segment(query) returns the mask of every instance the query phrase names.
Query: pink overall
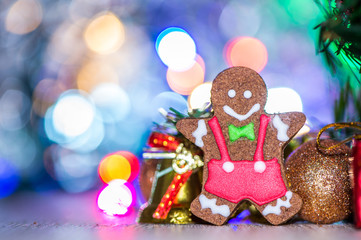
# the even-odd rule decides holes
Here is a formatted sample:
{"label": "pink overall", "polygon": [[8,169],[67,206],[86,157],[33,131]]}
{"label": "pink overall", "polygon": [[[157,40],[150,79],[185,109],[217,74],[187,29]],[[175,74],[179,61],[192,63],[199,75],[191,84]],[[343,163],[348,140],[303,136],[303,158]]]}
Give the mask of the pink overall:
{"label": "pink overall", "polygon": [[[234,203],[237,203],[245,199],[249,199],[259,205],[262,205],[273,201],[285,195],[287,191],[285,184],[283,180],[279,163],[277,158],[265,161],[263,154],[263,148],[268,124],[271,118],[265,115],[261,115],[256,151],[255,152],[253,161],[247,160],[231,160],[228,151],[226,143],[220,126],[217,117],[213,117],[208,123],[215,137],[217,145],[220,151],[221,158],[220,160],[212,159],[208,162],[208,178],[205,184],[205,190],[210,193]],[[225,171],[223,167],[225,162],[231,162],[235,166],[233,170],[229,172]],[[255,163],[258,161],[263,161],[265,166],[265,170],[257,171],[255,169]]]}

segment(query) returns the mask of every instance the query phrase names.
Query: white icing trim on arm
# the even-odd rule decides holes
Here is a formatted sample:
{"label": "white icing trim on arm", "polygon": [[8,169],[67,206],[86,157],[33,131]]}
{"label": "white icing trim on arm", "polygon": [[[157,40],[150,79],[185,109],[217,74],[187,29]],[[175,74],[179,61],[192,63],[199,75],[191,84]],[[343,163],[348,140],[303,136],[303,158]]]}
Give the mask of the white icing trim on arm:
{"label": "white icing trim on arm", "polygon": [[273,122],[274,127],[276,128],[278,132],[277,133],[277,139],[280,141],[288,141],[289,139],[288,135],[287,134],[288,128],[289,130],[289,125],[286,124],[282,122],[282,121],[278,115],[276,115],[273,119],[272,124]]}
{"label": "white icing trim on arm", "polygon": [[223,106],[223,109],[225,113],[239,120],[240,121],[246,120],[248,118],[254,113],[260,110],[260,105],[259,103],[255,103],[250,110],[244,115],[239,114],[235,112],[232,108],[227,105]]}
{"label": "white icing trim on arm", "polygon": [[228,217],[230,214],[230,210],[228,206],[226,205],[219,205],[221,206],[216,205],[216,199],[209,199],[203,194],[201,194],[199,198],[199,201],[201,205],[202,209],[209,208],[211,209],[213,215],[214,214],[219,214],[225,217]]}
{"label": "white icing trim on arm", "polygon": [[192,133],[192,136],[195,137],[195,145],[197,145],[198,147],[202,147],[204,146],[203,139],[202,141],[203,136],[207,135],[207,130],[206,125],[204,120],[199,120],[198,122],[198,126],[196,130]]}
{"label": "white icing trim on arm", "polygon": [[286,196],[286,200],[281,200],[281,198],[277,199],[277,203],[276,206],[271,206],[271,204],[268,205],[262,212],[263,215],[266,216],[271,213],[273,214],[280,215],[281,213],[281,207],[285,207],[287,208],[291,207],[290,201],[292,197],[292,193],[291,191],[287,191],[285,195]]}

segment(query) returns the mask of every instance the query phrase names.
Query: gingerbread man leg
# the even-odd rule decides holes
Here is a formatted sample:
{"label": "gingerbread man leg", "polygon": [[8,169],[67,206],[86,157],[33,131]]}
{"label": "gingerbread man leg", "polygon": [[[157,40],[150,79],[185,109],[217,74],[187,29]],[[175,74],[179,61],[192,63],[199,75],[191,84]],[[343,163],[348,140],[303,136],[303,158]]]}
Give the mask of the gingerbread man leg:
{"label": "gingerbread man leg", "polygon": [[270,223],[274,225],[278,225],[283,223],[287,221],[295,215],[300,209],[302,205],[302,201],[299,195],[288,190],[284,196],[267,204],[260,206],[256,204],[255,205],[255,206],[258,210]]}
{"label": "gingerbread man leg", "polygon": [[201,194],[192,202],[191,206],[191,210],[193,214],[202,219],[213,224],[218,225],[223,225],[232,215],[236,210],[239,204],[230,202],[224,199],[220,199],[220,198],[204,190],[202,190]]}

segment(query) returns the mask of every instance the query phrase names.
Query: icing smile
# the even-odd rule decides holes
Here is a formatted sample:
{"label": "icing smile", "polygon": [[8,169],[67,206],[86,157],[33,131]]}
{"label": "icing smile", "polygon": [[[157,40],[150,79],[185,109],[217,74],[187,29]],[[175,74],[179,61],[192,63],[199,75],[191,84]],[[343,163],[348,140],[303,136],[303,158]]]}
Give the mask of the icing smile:
{"label": "icing smile", "polygon": [[223,106],[223,109],[225,113],[241,121],[245,120],[251,116],[251,115],[260,110],[260,105],[261,104],[257,103],[252,106],[252,107],[246,114],[242,115],[235,112],[232,108],[227,105]]}

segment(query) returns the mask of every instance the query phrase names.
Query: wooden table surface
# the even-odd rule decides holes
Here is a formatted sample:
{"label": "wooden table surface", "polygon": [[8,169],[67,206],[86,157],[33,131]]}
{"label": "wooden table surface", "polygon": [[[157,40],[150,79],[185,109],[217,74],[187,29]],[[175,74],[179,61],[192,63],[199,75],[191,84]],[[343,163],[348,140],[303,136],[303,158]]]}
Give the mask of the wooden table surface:
{"label": "wooden table surface", "polygon": [[68,194],[61,192],[49,192],[45,194],[22,192],[0,201],[0,239],[24,239],[28,240],[49,239],[63,239],[78,240],[85,239],[89,240],[96,239],[104,240],[153,239],[167,239],[171,240],[178,239],[186,240],[191,239],[218,239],[260,239],[264,240],[273,239],[281,240],[306,239],[317,239],[326,240],[339,239],[343,240],[354,239],[361,239],[361,230],[355,230],[351,224],[320,225],[301,223],[278,226],[240,224],[240,225],[229,224],[224,226],[214,226],[202,224],[186,225],[136,224],[137,211],[133,210],[127,217],[109,217],[98,211],[95,204],[97,192],[91,192],[80,194]]}

